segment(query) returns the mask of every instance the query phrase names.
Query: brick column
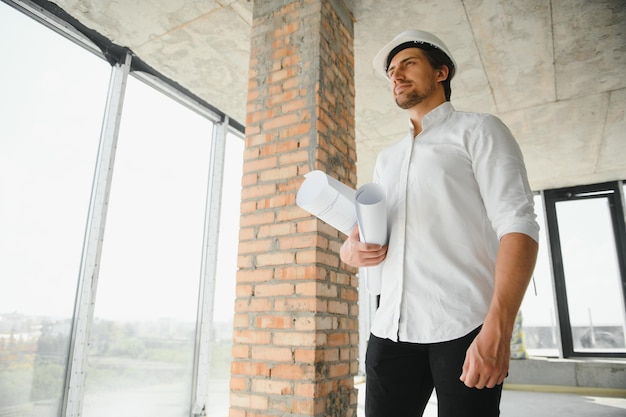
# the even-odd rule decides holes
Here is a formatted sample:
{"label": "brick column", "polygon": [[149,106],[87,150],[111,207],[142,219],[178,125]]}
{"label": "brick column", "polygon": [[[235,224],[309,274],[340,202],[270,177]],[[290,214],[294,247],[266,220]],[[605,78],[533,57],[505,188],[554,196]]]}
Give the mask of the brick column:
{"label": "brick column", "polygon": [[295,206],[296,194],[305,173],[317,168],[354,187],[356,183],[356,158],[354,124],[353,37],[352,16],[341,0],[274,0],[255,2],[251,45],[240,235],[231,373],[230,417],[296,416],[356,416],[357,394],[352,381],[358,370],[358,282],[353,270],[345,270],[338,254],[344,235]]}

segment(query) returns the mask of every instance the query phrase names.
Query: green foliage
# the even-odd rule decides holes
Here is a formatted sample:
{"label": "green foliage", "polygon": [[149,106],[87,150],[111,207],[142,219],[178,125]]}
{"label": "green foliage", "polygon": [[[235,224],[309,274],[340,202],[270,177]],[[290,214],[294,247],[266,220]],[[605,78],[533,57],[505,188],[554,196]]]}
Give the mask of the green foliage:
{"label": "green foliage", "polygon": [[32,390],[31,400],[34,401],[54,399],[60,402],[62,395],[65,376],[65,360],[57,358],[49,358],[38,356],[35,361],[35,368],[33,373]]}
{"label": "green foliage", "polygon": [[33,369],[32,366],[12,369],[8,369],[6,368],[0,369],[0,403],[3,406],[9,407],[29,402],[30,398],[30,389]]}

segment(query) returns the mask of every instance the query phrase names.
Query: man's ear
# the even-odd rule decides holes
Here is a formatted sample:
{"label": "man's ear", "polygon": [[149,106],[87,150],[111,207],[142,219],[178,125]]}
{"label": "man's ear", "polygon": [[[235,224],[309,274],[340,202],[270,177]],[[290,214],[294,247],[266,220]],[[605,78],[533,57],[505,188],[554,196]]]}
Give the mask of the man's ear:
{"label": "man's ear", "polygon": [[444,65],[442,65],[437,71],[437,81],[445,81],[448,77],[449,73],[449,69],[448,66]]}

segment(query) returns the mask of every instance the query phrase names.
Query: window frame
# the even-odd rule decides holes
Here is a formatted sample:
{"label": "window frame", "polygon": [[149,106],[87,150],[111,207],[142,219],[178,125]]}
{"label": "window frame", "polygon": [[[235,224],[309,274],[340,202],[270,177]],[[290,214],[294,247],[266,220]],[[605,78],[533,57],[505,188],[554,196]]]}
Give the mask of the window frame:
{"label": "window frame", "polygon": [[622,181],[603,183],[549,190],[543,192],[548,231],[552,268],[554,276],[554,281],[557,313],[557,317],[559,325],[561,346],[561,356],[565,358],[576,357],[626,358],[626,353],[616,352],[578,352],[574,350],[573,337],[571,326],[565,283],[565,276],[556,208],[556,203],[561,202],[595,198],[601,195],[609,198],[609,206],[615,242],[618,267],[620,276],[623,300],[626,300],[626,232],[624,203]]}

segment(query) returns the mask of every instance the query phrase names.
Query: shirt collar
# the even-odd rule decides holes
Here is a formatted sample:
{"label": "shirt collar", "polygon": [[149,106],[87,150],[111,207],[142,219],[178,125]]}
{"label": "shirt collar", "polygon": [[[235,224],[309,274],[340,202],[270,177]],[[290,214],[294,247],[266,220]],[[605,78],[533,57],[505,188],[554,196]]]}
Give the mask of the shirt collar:
{"label": "shirt collar", "polygon": [[[433,109],[423,117],[422,122],[422,129],[424,130],[431,125],[441,120],[449,114],[455,111],[454,107],[452,105],[448,100]],[[409,126],[411,137],[415,137],[413,125],[409,119]]]}

